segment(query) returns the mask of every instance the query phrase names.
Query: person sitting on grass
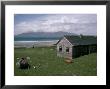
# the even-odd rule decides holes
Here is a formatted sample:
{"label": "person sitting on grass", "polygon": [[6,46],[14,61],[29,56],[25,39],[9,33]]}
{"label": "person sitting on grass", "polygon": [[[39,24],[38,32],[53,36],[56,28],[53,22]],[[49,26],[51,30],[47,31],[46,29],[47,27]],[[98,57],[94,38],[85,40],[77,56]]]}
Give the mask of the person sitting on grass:
{"label": "person sitting on grass", "polygon": [[26,69],[30,68],[30,66],[26,58],[21,58],[20,63],[19,61],[20,65],[20,69]]}

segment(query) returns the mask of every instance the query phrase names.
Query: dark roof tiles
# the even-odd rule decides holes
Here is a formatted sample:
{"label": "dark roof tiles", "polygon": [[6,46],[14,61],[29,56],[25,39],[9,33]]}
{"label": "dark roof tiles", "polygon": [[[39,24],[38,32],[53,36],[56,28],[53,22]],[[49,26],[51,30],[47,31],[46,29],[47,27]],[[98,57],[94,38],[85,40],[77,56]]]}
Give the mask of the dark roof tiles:
{"label": "dark roof tiles", "polygon": [[63,37],[65,37],[72,45],[86,45],[97,44],[97,37],[93,36],[85,36],[81,35],[77,36],[74,36],[70,35],[72,36],[67,35]]}

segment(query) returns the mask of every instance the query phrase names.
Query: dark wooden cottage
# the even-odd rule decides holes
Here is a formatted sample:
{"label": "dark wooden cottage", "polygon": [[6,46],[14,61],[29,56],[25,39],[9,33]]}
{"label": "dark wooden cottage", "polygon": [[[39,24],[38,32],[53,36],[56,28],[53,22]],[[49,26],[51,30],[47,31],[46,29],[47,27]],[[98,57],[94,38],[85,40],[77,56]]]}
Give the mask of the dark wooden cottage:
{"label": "dark wooden cottage", "polygon": [[95,52],[97,52],[97,37],[93,36],[85,36],[81,35],[79,36],[64,36],[63,38],[58,41],[57,46],[57,56],[66,58],[73,59],[80,56],[89,54]]}

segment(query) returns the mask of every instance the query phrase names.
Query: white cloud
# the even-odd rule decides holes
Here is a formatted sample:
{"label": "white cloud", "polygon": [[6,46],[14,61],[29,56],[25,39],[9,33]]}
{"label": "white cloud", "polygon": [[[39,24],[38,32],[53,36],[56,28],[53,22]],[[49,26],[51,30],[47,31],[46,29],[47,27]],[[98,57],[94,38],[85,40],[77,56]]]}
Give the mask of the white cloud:
{"label": "white cloud", "polygon": [[98,34],[96,32],[97,28],[96,30],[97,26],[97,18],[95,14],[80,14],[82,15],[78,14],[79,15],[75,14],[67,14],[63,15],[59,14],[59,15],[57,14],[55,15],[47,15],[39,19],[37,19],[37,18],[30,21],[22,21],[16,24],[15,25],[14,30],[15,28],[14,32],[15,30],[15,34],[19,34],[31,31],[38,32],[38,31],[43,32],[41,31],[46,32],[52,32],[63,31],[72,32],[78,34],[96,34],[94,35]]}

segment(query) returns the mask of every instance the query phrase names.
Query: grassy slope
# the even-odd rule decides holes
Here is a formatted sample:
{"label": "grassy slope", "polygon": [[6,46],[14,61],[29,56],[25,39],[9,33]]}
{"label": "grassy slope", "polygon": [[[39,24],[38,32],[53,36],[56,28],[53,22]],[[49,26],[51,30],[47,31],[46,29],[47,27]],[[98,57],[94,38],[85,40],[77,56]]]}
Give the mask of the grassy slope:
{"label": "grassy slope", "polygon": [[[21,48],[17,49],[16,47],[15,52],[15,64],[14,62],[15,66],[15,75],[18,76],[35,76],[39,75],[46,76],[44,75],[51,76],[57,75],[58,76],[62,75],[73,76],[71,75],[76,76],[74,75],[81,76],[96,76],[97,74],[97,59],[96,61],[97,54],[95,53],[88,55],[87,55],[74,59],[74,63],[68,64],[64,62],[64,58],[57,57],[56,55],[56,51],[55,47],[41,47],[37,48]],[[23,56],[27,56],[31,57],[31,60],[29,61],[31,65],[31,69],[22,70],[17,68],[16,65],[17,57],[25,57]],[[33,66],[37,66],[36,70],[35,68],[34,70]]]}

